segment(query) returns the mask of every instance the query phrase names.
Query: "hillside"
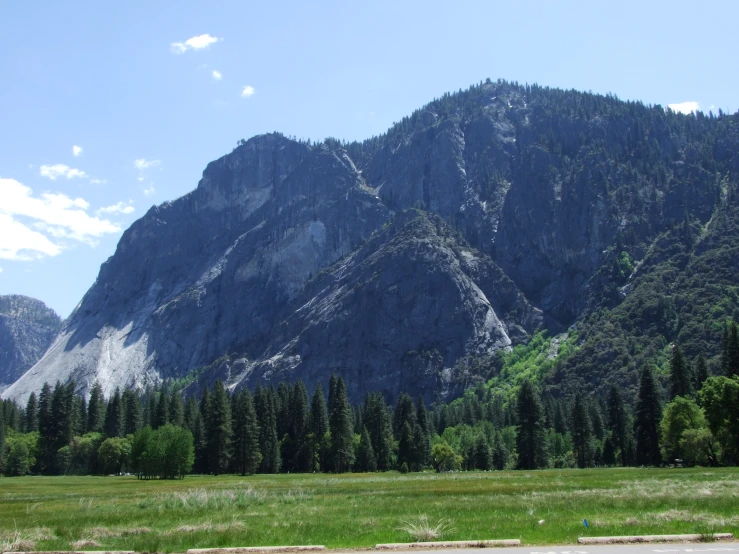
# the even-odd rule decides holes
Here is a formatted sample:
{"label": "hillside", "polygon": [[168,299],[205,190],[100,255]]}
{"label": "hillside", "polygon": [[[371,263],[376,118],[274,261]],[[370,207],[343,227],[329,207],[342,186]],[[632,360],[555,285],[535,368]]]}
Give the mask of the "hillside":
{"label": "hillside", "polygon": [[4,389],[15,381],[38,361],[51,343],[61,327],[61,320],[56,313],[39,300],[19,295],[0,296],[0,390]]}
{"label": "hillside", "polygon": [[190,194],[152,209],[125,232],[114,255],[103,265],[98,278],[39,363],[4,394],[21,401],[47,381],[75,379],[81,393],[99,379],[108,395],[118,386],[142,389],[169,379],[195,390],[219,376],[233,387],[301,378],[308,384],[325,381],[332,372],[342,375],[355,402],[369,390],[382,390],[390,402],[403,390],[430,400],[455,396],[467,385],[496,376],[506,362],[504,354],[542,330],[553,336],[571,329],[565,355],[557,356],[556,346],[539,378],[556,395],[582,385],[599,390],[610,381],[633,388],[641,364],[664,364],[670,343],[683,341],[687,355],[717,354],[724,319],[736,316],[736,176],[739,172],[738,116],[683,115],[609,96],[489,81],[434,101],[392,127],[386,134],[358,143],[293,141],[279,134],[255,136],[207,167],[197,188]]}

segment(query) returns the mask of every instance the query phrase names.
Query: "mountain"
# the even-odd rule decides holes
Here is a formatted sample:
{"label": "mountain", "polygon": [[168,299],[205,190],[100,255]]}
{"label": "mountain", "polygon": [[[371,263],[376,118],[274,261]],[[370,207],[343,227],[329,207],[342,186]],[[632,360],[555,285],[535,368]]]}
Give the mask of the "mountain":
{"label": "mountain", "polygon": [[61,327],[61,320],[58,315],[41,301],[21,295],[0,296],[0,391],[14,382],[38,361],[52,342]]}
{"label": "mountain", "polygon": [[[555,395],[583,385],[597,391],[611,381],[630,388],[641,363],[659,363],[670,344],[695,323],[686,313],[675,321],[680,297],[706,312],[705,348],[713,355],[722,318],[739,316],[733,287],[739,286],[720,231],[735,224],[736,176],[739,172],[738,116],[686,115],[609,96],[489,81],[434,101],[393,126],[386,134],[358,143],[294,141],[276,133],[240,141],[235,151],[208,165],[197,188],[183,198],[154,207],[126,231],[95,282],[40,362],[4,394],[21,400],[46,381],[74,379],[83,393],[97,379],[110,394],[117,386],[143,388],[165,380],[194,391],[218,377],[235,387],[302,378],[310,387],[336,373],[344,376],[353,401],[369,390],[382,390],[391,402],[401,390],[430,400],[458,395],[467,385],[500,375],[512,346],[524,347],[536,332],[569,333],[553,342],[569,346],[539,378]],[[653,316],[643,313],[651,305],[672,323],[651,328]],[[728,266],[717,282],[703,272],[711,268],[712,261]],[[703,306],[707,286],[718,305]],[[618,337],[609,346],[607,332]]]}

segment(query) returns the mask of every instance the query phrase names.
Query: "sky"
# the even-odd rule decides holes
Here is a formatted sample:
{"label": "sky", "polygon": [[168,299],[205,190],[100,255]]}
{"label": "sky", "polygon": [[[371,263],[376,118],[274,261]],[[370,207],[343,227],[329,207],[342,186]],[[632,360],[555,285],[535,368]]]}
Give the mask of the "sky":
{"label": "sky", "polygon": [[682,110],[735,112],[739,107],[739,73],[736,69],[738,2],[604,2],[376,0],[369,2],[276,1],[154,2],[49,1],[0,3],[0,294],[23,294],[40,299],[66,318],[96,279],[101,264],[114,253],[122,232],[152,206],[182,196],[196,187],[207,163],[232,151],[238,140],[273,131],[313,141],[330,136],[348,140],[363,139],[383,132],[393,123],[438,96],[490,78],[606,93]]}

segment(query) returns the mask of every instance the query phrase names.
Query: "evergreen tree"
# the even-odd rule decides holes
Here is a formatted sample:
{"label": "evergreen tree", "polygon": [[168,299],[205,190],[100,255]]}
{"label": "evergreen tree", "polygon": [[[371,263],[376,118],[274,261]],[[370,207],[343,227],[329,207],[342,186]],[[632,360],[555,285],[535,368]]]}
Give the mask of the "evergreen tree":
{"label": "evergreen tree", "polygon": [[476,469],[489,471],[493,466],[493,458],[492,451],[488,442],[483,434],[479,433],[475,440],[473,453],[474,459],[474,465]]}
{"label": "evergreen tree", "polygon": [[0,474],[4,474],[6,470],[5,468],[6,450],[6,427],[4,419],[4,414],[2,409],[0,409]]}
{"label": "evergreen tree", "polygon": [[374,472],[377,468],[377,464],[369,433],[365,426],[362,431],[355,464],[355,470],[361,472]]}
{"label": "evergreen tree", "polygon": [[259,448],[259,429],[252,399],[250,392],[245,389],[234,395],[233,414],[233,426],[234,466],[237,472],[242,475],[253,474],[257,469],[262,458]]}
{"label": "evergreen tree", "polygon": [[141,400],[132,389],[126,389],[124,392],[122,397],[124,401],[124,431],[125,435],[134,435],[143,425],[143,418]]}
{"label": "evergreen tree", "polygon": [[45,382],[39,395],[39,452],[37,458],[37,464],[40,472],[46,474],[50,473],[54,468],[56,452],[54,448],[55,435],[55,424],[52,409],[52,392],[49,384]]}
{"label": "evergreen tree", "polygon": [[703,384],[709,376],[706,360],[702,354],[699,354],[695,361],[694,376],[695,380],[694,384],[694,388],[697,392],[701,389]]}
{"label": "evergreen tree", "polygon": [[419,395],[417,403],[416,421],[422,431],[419,437],[420,444],[417,445],[419,460],[419,465],[423,467],[427,466],[430,460],[431,446],[431,427],[430,422],[424,401],[422,396]]}
{"label": "evergreen tree", "polygon": [[686,398],[692,396],[694,392],[693,385],[694,378],[691,372],[691,368],[685,361],[680,348],[677,344],[673,348],[670,366],[670,385],[671,399],[677,396]]}
{"label": "evergreen tree", "polygon": [[[206,439],[208,452],[209,470],[215,475],[219,475],[228,469],[231,444],[232,426],[230,404],[229,398],[222,381],[218,379],[214,384],[208,412],[205,419]],[[161,403],[166,396],[162,395]]]}
{"label": "evergreen tree", "polygon": [[397,459],[398,469],[405,467],[406,471],[412,468],[413,458],[413,430],[409,422],[406,421],[401,432],[398,442],[398,450]]}
{"label": "evergreen tree", "polygon": [[613,446],[619,450],[620,456],[620,461],[622,466],[628,465],[627,454],[627,442],[628,426],[627,417],[623,399],[617,386],[611,386],[608,399],[608,417],[609,429]]}
{"label": "evergreen tree", "polygon": [[567,433],[569,429],[563,407],[561,402],[557,401],[555,406],[554,421],[554,428],[555,432],[563,435]]}
{"label": "evergreen tree", "polygon": [[277,428],[275,408],[275,403],[272,397],[273,393],[272,389],[263,388],[259,383],[255,392],[255,400],[259,429],[259,446],[262,457],[260,468],[260,473],[278,473],[281,467],[280,444],[277,435]]}
{"label": "evergreen tree", "polygon": [[[407,393],[401,393],[398,398],[393,416],[393,429],[396,439],[399,440],[404,428],[407,422],[412,430],[416,422],[415,419],[415,411],[412,398]],[[469,411],[469,405],[465,404],[465,405]]]}
{"label": "evergreen tree", "polygon": [[73,435],[80,436],[84,435],[87,431],[86,429],[87,419],[87,405],[84,397],[74,395],[74,406],[73,411],[74,415],[73,420]]}
{"label": "evergreen tree", "polygon": [[289,447],[287,453],[289,457],[283,458],[291,469],[296,472],[304,472],[308,470],[310,466],[310,446],[307,441],[307,435],[309,434],[310,412],[307,391],[303,382],[299,379],[294,385],[290,395],[289,418],[290,422],[289,427]]}
{"label": "evergreen tree", "polygon": [[[149,391],[148,401],[144,410],[144,426],[150,426],[153,430],[156,425],[156,417],[158,404],[157,399],[158,395],[156,391]],[[204,395],[207,396],[207,389],[205,389],[201,395],[201,403]]]}
{"label": "evergreen tree", "polygon": [[[283,441],[289,440],[289,436],[291,424],[291,389],[286,382],[279,382],[276,393],[276,413],[278,438]],[[283,457],[283,465],[286,463]],[[289,469],[289,464],[287,467],[282,469]],[[288,460],[288,465],[291,460]]]}
{"label": "evergreen tree", "polygon": [[25,413],[25,432],[33,432],[38,430],[38,404],[36,394],[32,392],[27,402]]}
{"label": "evergreen tree", "polygon": [[727,351],[727,357],[726,376],[730,377],[739,375],[739,334],[736,322],[732,322],[729,332]]}
{"label": "evergreen tree", "polygon": [[635,427],[637,464],[659,466],[661,462],[661,456],[659,444],[659,426],[661,418],[661,409],[657,383],[650,368],[646,367],[643,372],[640,381],[636,407]]}
{"label": "evergreen tree", "polygon": [[333,373],[329,376],[328,395],[328,401],[327,410],[330,415],[333,411],[334,401],[336,393],[337,376]]}
{"label": "evergreen tree", "polygon": [[329,429],[327,411],[322,386],[317,385],[312,398],[309,427],[310,435],[310,456],[311,464],[309,469],[314,472],[327,468],[327,455],[328,446],[324,440]]}
{"label": "evergreen tree", "polygon": [[516,443],[518,455],[517,469],[536,469],[546,464],[546,452],[543,421],[543,411],[533,386],[530,381],[523,381],[518,396],[516,413],[518,421]]}
{"label": "evergreen tree", "polygon": [[353,446],[353,436],[352,413],[343,379],[339,377],[336,381],[333,402],[333,409],[329,416],[330,436],[331,434],[330,453],[334,470],[338,473],[342,473],[351,469],[354,457]]}
{"label": "evergreen tree", "polygon": [[105,413],[104,399],[102,385],[96,381],[93,385],[90,393],[90,397],[87,408],[88,410],[86,427],[88,432],[102,432],[104,423]]}
{"label": "evergreen tree", "polygon": [[154,425],[152,426],[154,430],[170,423],[169,399],[165,391],[163,389],[158,396],[156,410],[154,413]]}
{"label": "evergreen tree", "polygon": [[591,458],[592,454],[590,446],[591,434],[591,423],[585,403],[585,401],[579,392],[575,397],[572,415],[572,423],[571,428],[574,454],[579,468],[584,468],[590,465]]}
{"label": "evergreen tree", "polygon": [[175,426],[182,427],[184,426],[184,406],[181,395],[177,392],[173,392],[169,400],[168,411],[168,422]]}
{"label": "evergreen tree", "polygon": [[391,419],[388,410],[381,393],[375,392],[366,394],[363,411],[365,424],[369,434],[377,461],[377,466],[379,470],[384,471],[390,469],[392,448],[393,435]]}
{"label": "evergreen tree", "polygon": [[125,429],[125,415],[121,398],[120,388],[116,388],[113,395],[109,401],[107,407],[104,425],[104,433],[109,438],[123,437]]}

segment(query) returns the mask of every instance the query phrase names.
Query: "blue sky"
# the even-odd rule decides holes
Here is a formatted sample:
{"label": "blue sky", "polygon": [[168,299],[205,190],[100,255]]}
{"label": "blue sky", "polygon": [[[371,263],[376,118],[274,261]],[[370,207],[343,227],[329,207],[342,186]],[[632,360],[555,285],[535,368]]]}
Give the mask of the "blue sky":
{"label": "blue sky", "polygon": [[604,93],[661,104],[693,102],[702,110],[737,111],[739,79],[735,25],[739,15],[738,2],[626,2],[424,1],[320,2],[66,2],[0,2],[0,294],[21,293],[41,299],[66,318],[95,279],[101,263],[114,252],[122,231],[154,205],[194,190],[207,163],[231,151],[238,139],[276,130],[303,138],[362,139],[382,132],[395,121],[446,91],[454,91],[489,77]]}

